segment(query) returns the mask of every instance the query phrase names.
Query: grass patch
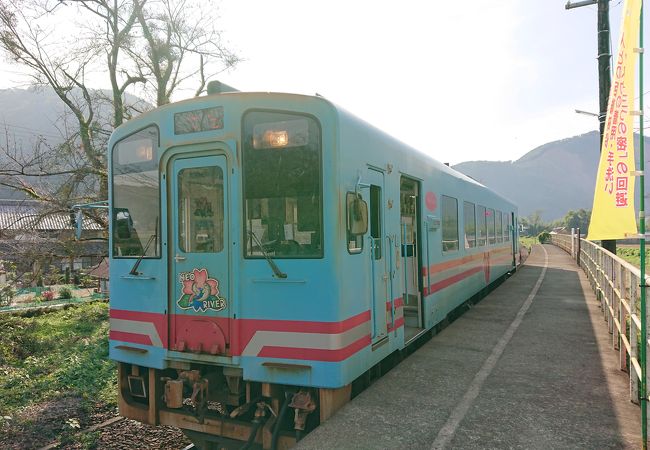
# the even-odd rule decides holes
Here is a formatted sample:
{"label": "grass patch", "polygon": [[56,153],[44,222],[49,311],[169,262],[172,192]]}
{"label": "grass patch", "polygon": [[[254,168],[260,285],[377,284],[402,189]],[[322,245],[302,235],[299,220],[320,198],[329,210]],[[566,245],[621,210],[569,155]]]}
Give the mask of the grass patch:
{"label": "grass patch", "polygon": [[539,244],[539,240],[535,237],[521,237],[519,238],[520,246],[527,248],[530,251],[532,248],[532,246]]}
{"label": "grass patch", "polygon": [[[639,268],[641,259],[640,254],[640,249],[637,247],[625,247],[617,246],[617,256],[621,257],[621,258]],[[650,248],[646,248],[646,268],[650,262]]]}
{"label": "grass patch", "polygon": [[97,403],[111,407],[117,405],[116,390],[116,365],[108,359],[108,303],[94,302],[33,317],[23,317],[5,314],[0,315],[0,408],[0,416],[13,416],[17,411],[39,403],[71,396],[81,398],[88,408]]}

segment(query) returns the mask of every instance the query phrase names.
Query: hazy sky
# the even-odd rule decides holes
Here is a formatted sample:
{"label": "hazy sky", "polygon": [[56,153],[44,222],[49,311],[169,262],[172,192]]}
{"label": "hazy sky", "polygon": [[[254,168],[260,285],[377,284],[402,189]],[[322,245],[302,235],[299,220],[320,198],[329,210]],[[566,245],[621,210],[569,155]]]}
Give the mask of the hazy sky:
{"label": "hazy sky", "polygon": [[[575,109],[598,112],[596,5],[565,11],[565,0],[465,0],[461,2],[357,0],[318,2],[299,0],[223,0],[220,4],[222,37],[245,61],[221,76],[221,80],[242,90],[318,93],[409,144],[431,154],[440,161],[454,163],[470,160],[515,160],[538,145],[596,129],[598,121],[593,117],[576,114]],[[614,0],[610,2],[613,51],[616,51],[622,1]],[[4,64],[0,68],[0,88],[16,85],[20,68]]]}

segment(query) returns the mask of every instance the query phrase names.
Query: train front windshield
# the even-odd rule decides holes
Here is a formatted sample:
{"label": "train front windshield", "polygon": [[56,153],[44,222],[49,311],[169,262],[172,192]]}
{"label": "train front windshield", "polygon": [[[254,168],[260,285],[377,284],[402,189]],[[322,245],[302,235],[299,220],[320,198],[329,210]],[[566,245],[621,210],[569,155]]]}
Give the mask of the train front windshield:
{"label": "train front windshield", "polygon": [[113,151],[113,257],[156,257],[160,256],[159,221],[160,213],[159,208],[160,198],[158,167],[156,159],[156,151],[159,133],[155,127],[150,127],[132,135],[117,143]]}
{"label": "train front windshield", "polygon": [[277,258],[318,258],[323,256],[321,134],[318,122],[313,118],[302,115],[263,111],[254,111],[245,114],[243,126],[243,170],[245,219],[244,224],[244,233],[246,244],[245,256],[249,258],[262,257],[266,254]]}

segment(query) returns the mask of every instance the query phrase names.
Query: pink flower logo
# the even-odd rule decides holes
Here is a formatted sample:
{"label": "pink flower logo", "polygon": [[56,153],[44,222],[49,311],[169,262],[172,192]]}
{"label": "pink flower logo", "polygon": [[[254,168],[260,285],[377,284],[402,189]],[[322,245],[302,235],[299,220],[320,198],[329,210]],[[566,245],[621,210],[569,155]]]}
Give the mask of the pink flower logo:
{"label": "pink flower logo", "polygon": [[191,308],[198,312],[204,312],[208,309],[219,311],[226,307],[225,300],[219,297],[219,281],[209,277],[207,269],[195,269],[190,272],[184,272],[180,274],[180,281],[182,284],[182,294],[177,303],[183,309],[187,309]]}
{"label": "pink flower logo", "polygon": [[208,277],[207,269],[193,269],[192,274],[194,275],[189,279],[183,281],[183,294],[196,295],[201,293],[207,297],[210,295],[218,296],[219,292],[218,287],[218,281]]}

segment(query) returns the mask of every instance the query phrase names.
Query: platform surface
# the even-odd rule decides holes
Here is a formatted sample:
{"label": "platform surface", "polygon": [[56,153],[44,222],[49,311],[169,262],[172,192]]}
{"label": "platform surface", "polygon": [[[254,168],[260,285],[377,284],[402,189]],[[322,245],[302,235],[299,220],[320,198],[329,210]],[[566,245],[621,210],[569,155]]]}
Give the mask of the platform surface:
{"label": "platform surface", "polygon": [[641,448],[640,408],[629,401],[628,377],[618,369],[618,353],[612,349],[611,339],[598,304],[585,276],[566,253],[552,245],[534,247],[526,263],[517,273],[353,400],[326,422],[299,442],[295,449],[403,449],[466,448],[584,449]]}

